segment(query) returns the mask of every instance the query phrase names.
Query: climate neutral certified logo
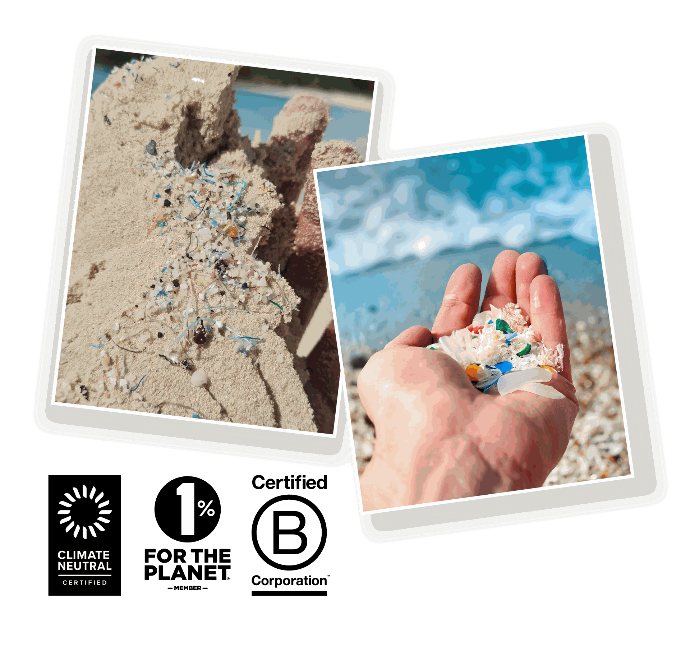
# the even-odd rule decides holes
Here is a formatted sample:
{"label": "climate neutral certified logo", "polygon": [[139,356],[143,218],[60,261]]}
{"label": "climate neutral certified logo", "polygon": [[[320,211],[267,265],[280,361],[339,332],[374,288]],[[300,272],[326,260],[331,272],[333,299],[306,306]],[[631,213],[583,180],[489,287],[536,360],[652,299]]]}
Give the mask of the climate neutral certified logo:
{"label": "climate neutral certified logo", "polygon": [[103,497],[103,491],[95,498],[96,488],[91,488],[91,493],[87,495],[87,489],[84,484],[81,495],[76,487],[72,488],[74,496],[65,492],[66,501],[60,501],[60,505],[67,509],[58,511],[61,518],[60,524],[68,524],[64,532],[71,532],[74,527],[74,538],[78,537],[81,529],[84,540],[89,536],[86,531],[88,529],[92,537],[96,537],[96,528],[102,532],[106,529],[100,523],[111,523],[104,515],[108,515],[113,511],[104,509],[111,501],[100,501]]}

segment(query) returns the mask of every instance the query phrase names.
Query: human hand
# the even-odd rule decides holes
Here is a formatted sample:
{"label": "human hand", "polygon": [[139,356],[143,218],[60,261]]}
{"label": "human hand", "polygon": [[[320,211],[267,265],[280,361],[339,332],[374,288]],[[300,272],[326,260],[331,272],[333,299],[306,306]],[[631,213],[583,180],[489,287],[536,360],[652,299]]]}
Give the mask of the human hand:
{"label": "human hand", "polygon": [[472,263],[459,267],[450,278],[432,332],[420,325],[407,329],[369,360],[358,378],[359,397],[376,430],[376,447],[371,461],[360,480],[364,510],[374,510],[539,487],[564,454],[579,406],[572,383],[566,326],[559,292],[555,281],[547,275],[544,261],[537,254],[503,251],[495,260],[480,310],[516,302],[537,335],[549,349],[564,344],[563,372],[553,374],[549,384],[566,397],[553,400],[520,390],[503,396],[478,392],[458,363],[445,353],[424,348],[434,339],[470,325],[480,305],[481,271]]}

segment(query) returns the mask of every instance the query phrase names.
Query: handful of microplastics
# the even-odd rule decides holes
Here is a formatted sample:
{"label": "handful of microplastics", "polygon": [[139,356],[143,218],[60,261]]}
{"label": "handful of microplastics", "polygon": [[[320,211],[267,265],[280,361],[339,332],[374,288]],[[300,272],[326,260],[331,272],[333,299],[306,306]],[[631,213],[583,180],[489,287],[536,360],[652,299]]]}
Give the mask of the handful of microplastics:
{"label": "handful of microplastics", "polygon": [[438,342],[426,347],[432,350],[441,350],[454,359],[462,366],[474,386],[485,393],[495,393],[505,395],[518,390],[532,393],[551,399],[565,398],[560,392],[544,383],[549,381],[554,373],[563,369],[564,345],[558,344],[555,349],[549,349],[536,339],[535,333],[524,318],[518,305],[511,302],[500,309],[492,305],[489,310],[476,315],[471,325],[440,338]]}

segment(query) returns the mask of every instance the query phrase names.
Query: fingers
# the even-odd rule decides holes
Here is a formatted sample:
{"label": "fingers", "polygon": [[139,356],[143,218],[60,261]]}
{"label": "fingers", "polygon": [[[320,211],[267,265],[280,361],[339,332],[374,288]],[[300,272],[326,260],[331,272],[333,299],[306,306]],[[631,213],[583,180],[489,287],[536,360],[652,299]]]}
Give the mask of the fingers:
{"label": "fingers", "polygon": [[489,310],[490,305],[501,308],[508,303],[517,303],[516,284],[516,265],[520,254],[513,250],[505,250],[499,254],[494,262],[488,281],[483,302],[481,308],[482,311]]}
{"label": "fingers", "polygon": [[517,303],[526,319],[530,322],[530,287],[532,282],[537,276],[547,274],[546,264],[538,254],[531,252],[520,254],[516,264],[516,289]]}
{"label": "fingers", "polygon": [[532,326],[539,335],[545,346],[550,349],[555,349],[558,344],[563,344],[564,350],[563,370],[562,374],[567,380],[572,381],[570,362],[570,355],[567,336],[566,326],[560,294],[555,280],[547,275],[540,275],[533,279],[530,288],[530,309]]}
{"label": "fingers", "polygon": [[478,310],[481,287],[481,272],[477,266],[472,264],[464,264],[455,270],[447,285],[443,300],[432,329],[435,338],[448,335],[454,331],[465,327],[471,324],[474,317]]}
{"label": "fingers", "polygon": [[425,326],[414,326],[404,331],[393,340],[387,344],[385,348],[406,347],[425,347],[432,343],[433,339],[432,334]]}

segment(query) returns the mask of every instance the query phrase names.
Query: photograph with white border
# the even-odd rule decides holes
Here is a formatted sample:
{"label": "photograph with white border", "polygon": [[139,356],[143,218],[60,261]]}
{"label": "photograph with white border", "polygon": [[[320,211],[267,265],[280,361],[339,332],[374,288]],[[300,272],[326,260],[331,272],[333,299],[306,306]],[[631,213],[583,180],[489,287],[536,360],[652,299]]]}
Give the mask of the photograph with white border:
{"label": "photograph with white border", "polygon": [[[332,322],[326,268],[312,173],[315,168],[360,162],[369,158],[378,81],[360,76],[340,77],[314,69],[269,68],[232,61],[206,60],[151,51],[136,53],[95,47],[87,53],[88,81],[83,98],[80,148],[58,343],[51,380],[52,392],[46,411],[49,421],[101,426],[92,412],[111,410],[142,418],[135,430],[154,427],[153,419],[194,421],[167,435],[219,441],[219,423],[229,430],[284,431],[323,438],[335,436],[341,371]],[[257,432],[258,446],[266,446],[266,437]],[[214,431],[202,431],[202,423],[214,423]],[[56,407],[71,411],[69,415],[56,414]],[[102,426],[117,429],[109,420]]]}
{"label": "photograph with white border", "polygon": [[[315,172],[331,281],[337,335],[345,369],[348,407],[364,512],[406,508],[568,484],[631,479],[633,471],[596,203],[590,168],[587,134],[575,134],[443,154],[412,157]],[[539,306],[543,309],[530,322],[530,304]]]}

